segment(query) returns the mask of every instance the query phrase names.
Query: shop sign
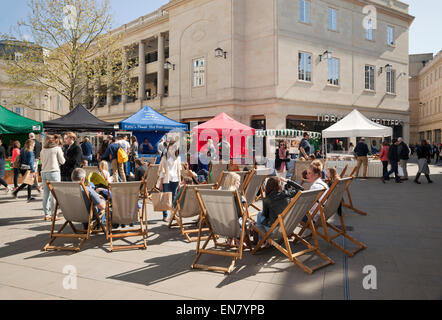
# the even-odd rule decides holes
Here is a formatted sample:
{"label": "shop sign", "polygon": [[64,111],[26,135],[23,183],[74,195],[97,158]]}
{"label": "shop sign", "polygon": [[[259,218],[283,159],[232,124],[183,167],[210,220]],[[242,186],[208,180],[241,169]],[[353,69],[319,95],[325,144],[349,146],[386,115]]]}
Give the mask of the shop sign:
{"label": "shop sign", "polygon": [[318,116],[318,121],[323,122],[337,122],[341,120],[345,116],[338,115],[320,114]]}
{"label": "shop sign", "polygon": [[396,126],[403,125],[403,121],[402,120],[394,119],[387,119],[371,118],[371,121],[375,122],[375,123],[387,126]]}

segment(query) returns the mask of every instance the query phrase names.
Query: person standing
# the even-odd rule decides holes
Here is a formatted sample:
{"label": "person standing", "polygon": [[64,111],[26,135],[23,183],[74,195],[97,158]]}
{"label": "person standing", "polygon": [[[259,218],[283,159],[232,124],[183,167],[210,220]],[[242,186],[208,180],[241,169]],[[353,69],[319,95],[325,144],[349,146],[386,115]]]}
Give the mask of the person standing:
{"label": "person standing", "polygon": [[81,143],[82,155],[82,160],[87,160],[88,162],[88,166],[90,166],[92,161],[92,145],[88,137],[85,137],[82,144]]}
{"label": "person standing", "polygon": [[57,142],[54,136],[48,135],[45,137],[45,141],[43,149],[41,153],[42,170],[41,172],[43,187],[43,207],[44,219],[45,221],[52,220],[52,217],[55,204],[55,200],[51,194],[49,188],[47,184],[48,181],[55,182],[61,181],[60,166],[64,164],[65,160],[63,152],[61,148]]}
{"label": "person standing", "polygon": [[131,173],[135,173],[136,165],[135,166],[135,161],[138,157],[138,149],[139,147],[137,139],[135,135],[132,135],[131,138],[130,151],[128,155],[129,159],[130,167],[130,171]]}
{"label": "person standing", "polygon": [[372,143],[371,150],[371,154],[374,155],[379,153],[379,150],[377,146],[376,140],[373,140]]}
{"label": "person standing", "polygon": [[[174,147],[174,141],[171,141],[167,146],[165,154],[162,158],[159,167],[159,188],[161,192],[172,192],[172,199],[174,199],[179,184],[181,179],[181,159],[179,155],[179,149]],[[167,211],[163,211],[163,221],[167,221],[168,213]]]}
{"label": "person standing", "polygon": [[348,152],[351,154],[355,153],[354,152],[354,148],[355,148],[352,142],[351,143],[350,141],[349,146]]}
{"label": "person standing", "polygon": [[121,145],[117,142],[117,138],[113,137],[115,138],[112,138],[112,142],[107,148],[104,154],[102,155],[102,159],[110,159],[111,161],[112,170],[113,174],[113,182],[118,182],[118,174],[120,174],[120,177],[123,182],[126,182],[126,177],[124,171],[123,163],[118,163],[118,151]]}
{"label": "person standing", "polygon": [[400,162],[400,166],[403,170],[404,175],[402,179],[403,180],[408,180],[407,163],[409,159],[410,151],[410,150],[407,144],[403,141],[402,137],[398,137],[398,149]]}
{"label": "person standing", "polygon": [[206,153],[205,151],[208,160],[211,161],[217,161],[219,158],[215,147],[212,139],[209,138],[207,141],[206,149]]}
{"label": "person standing", "polygon": [[151,143],[150,143],[148,138],[145,138],[140,146],[139,151],[143,154],[152,154],[154,150],[154,149]]}
{"label": "person standing", "polygon": [[[128,141],[128,137],[127,135],[123,135],[118,141],[118,143],[122,149],[126,152],[126,154],[128,157],[129,158],[131,146],[129,142]],[[131,162],[127,161],[123,164],[123,166],[125,173],[126,179],[127,181],[127,178],[130,174],[130,163]]]}
{"label": "person standing", "polygon": [[61,175],[62,181],[71,181],[71,177],[73,170],[80,167],[81,165],[82,151],[76,139],[76,135],[72,132],[65,133],[64,140],[65,146],[66,148],[64,156],[65,158],[65,163],[61,167]]}
{"label": "person standing", "polygon": [[430,151],[427,142],[424,140],[422,140],[421,144],[416,150],[418,158],[418,172],[414,180],[415,183],[420,184],[419,179],[421,174],[424,173],[424,174],[427,179],[428,183],[433,183],[429,176],[430,172],[428,164],[431,162],[430,153]]}
{"label": "person standing", "polygon": [[388,158],[391,168],[382,179],[383,183],[393,172],[395,175],[395,181],[396,183],[400,183],[403,181],[401,181],[398,173],[398,169],[399,161],[400,161],[398,147],[399,143],[398,140],[394,139],[390,147],[389,148],[388,154]]}
{"label": "person standing", "polygon": [[356,173],[356,177],[358,177],[361,164],[363,165],[364,175],[363,173],[364,180],[367,176],[368,162],[367,154],[368,156],[369,150],[367,145],[365,142],[365,138],[362,137],[355,147],[354,152],[356,153],[357,159]]}
{"label": "person standing", "polygon": [[[35,158],[33,150],[34,150],[35,141],[31,139],[28,139],[25,144],[24,148],[20,152],[21,161],[20,172],[25,177],[26,172],[30,170],[30,174],[35,175]],[[31,195],[32,188],[31,184],[22,183],[12,194],[14,198],[18,198],[17,197],[18,192],[27,187],[28,194],[27,198],[28,202],[35,200]]]}
{"label": "person standing", "polygon": [[15,141],[14,142],[12,152],[12,156],[11,163],[13,164],[14,182],[14,192],[18,187],[18,177],[20,173],[20,164],[17,166],[14,165],[15,162],[17,157],[20,156],[20,151],[21,145],[19,141],[17,140]]}
{"label": "person standing", "polygon": [[35,134],[33,133],[29,133],[29,139],[33,140],[35,145],[34,150],[35,161],[34,165],[35,171],[34,183],[33,187],[34,187],[39,191],[37,192],[41,192],[41,187],[39,186],[38,179],[39,174],[41,170],[41,165],[39,165],[40,155],[41,150],[42,150],[41,144],[37,139],[36,141]]}
{"label": "person standing", "polygon": [[6,151],[2,144],[2,140],[0,137],[0,184],[4,186],[6,188],[5,192],[8,193],[11,191],[11,190],[7,183],[3,178],[5,174],[6,155]]}
{"label": "person standing", "polygon": [[388,160],[389,144],[385,139],[382,144],[383,145],[380,152],[380,159],[382,163],[383,167],[383,173],[381,179],[383,182],[384,184],[385,182],[385,180],[389,180],[389,177],[385,177],[387,176],[388,168]]}
{"label": "person standing", "polygon": [[310,137],[308,132],[304,132],[303,137],[303,138],[300,143],[299,152],[300,150],[299,157],[303,157],[307,160],[311,153],[311,147],[309,141]]}
{"label": "person standing", "polygon": [[285,141],[281,141],[279,144],[279,148],[276,150],[275,155],[275,169],[278,176],[279,177],[285,178],[287,173],[287,166],[291,159],[287,145]]}

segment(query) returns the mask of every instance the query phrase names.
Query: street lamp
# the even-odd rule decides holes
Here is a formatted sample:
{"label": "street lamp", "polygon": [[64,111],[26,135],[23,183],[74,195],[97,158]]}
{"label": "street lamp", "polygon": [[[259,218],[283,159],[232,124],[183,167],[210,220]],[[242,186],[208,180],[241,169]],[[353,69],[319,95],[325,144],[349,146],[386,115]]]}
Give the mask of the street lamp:
{"label": "street lamp", "polygon": [[175,69],[175,64],[173,64],[168,61],[167,60],[164,64],[164,69],[169,70],[173,69],[174,71]]}
{"label": "street lamp", "polygon": [[320,61],[321,63],[323,56],[325,60],[326,58],[327,60],[332,59],[332,52],[327,50],[324,53],[319,55]]}
{"label": "street lamp", "polygon": [[220,58],[224,57],[225,60],[227,57],[227,52],[223,50],[224,49],[217,47],[219,48],[215,49],[215,56],[216,58]]}
{"label": "street lamp", "polygon": [[380,67],[379,73],[380,75],[383,71],[383,68],[384,70],[385,68],[386,72],[391,72],[392,70],[392,68],[393,66],[389,64],[387,64],[383,67]]}

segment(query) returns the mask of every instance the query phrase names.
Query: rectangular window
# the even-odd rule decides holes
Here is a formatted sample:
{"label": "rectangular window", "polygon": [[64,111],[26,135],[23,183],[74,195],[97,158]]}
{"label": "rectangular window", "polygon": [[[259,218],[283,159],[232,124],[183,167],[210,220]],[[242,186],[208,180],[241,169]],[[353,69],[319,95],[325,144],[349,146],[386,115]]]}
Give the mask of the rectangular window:
{"label": "rectangular window", "polygon": [[387,44],[391,46],[394,46],[395,42],[394,37],[394,28],[390,26],[388,26],[387,29]]}
{"label": "rectangular window", "polygon": [[389,70],[391,71],[387,71],[386,76],[387,74],[387,90],[386,88],[387,93],[395,94],[395,70]]}
{"label": "rectangular window", "polygon": [[22,116],[24,116],[24,108],[18,107],[14,107],[13,110],[14,112]]}
{"label": "rectangular window", "polygon": [[312,56],[310,53],[306,53],[300,52],[298,58],[298,78],[299,80],[308,81],[312,81]]}
{"label": "rectangular window", "polygon": [[62,110],[62,97],[63,96],[59,95],[57,97],[57,104],[58,110]]}
{"label": "rectangular window", "polygon": [[339,59],[335,58],[331,58],[333,59],[328,59],[328,84],[332,85],[339,86],[339,71],[340,73],[339,66]]}
{"label": "rectangular window", "polygon": [[193,59],[193,87],[201,87],[205,86],[205,59],[203,58]]}
{"label": "rectangular window", "polygon": [[365,89],[368,90],[374,91],[375,89],[374,83],[375,69],[373,66],[366,65],[365,68]]}
{"label": "rectangular window", "polygon": [[328,18],[329,22],[328,23],[328,27],[330,30],[337,31],[337,10],[333,8],[328,8]]}
{"label": "rectangular window", "polygon": [[306,0],[300,0],[300,21],[306,23],[310,23],[310,2]]}
{"label": "rectangular window", "polygon": [[366,38],[368,40],[372,40],[374,39],[373,34],[373,22],[371,19],[367,21]]}

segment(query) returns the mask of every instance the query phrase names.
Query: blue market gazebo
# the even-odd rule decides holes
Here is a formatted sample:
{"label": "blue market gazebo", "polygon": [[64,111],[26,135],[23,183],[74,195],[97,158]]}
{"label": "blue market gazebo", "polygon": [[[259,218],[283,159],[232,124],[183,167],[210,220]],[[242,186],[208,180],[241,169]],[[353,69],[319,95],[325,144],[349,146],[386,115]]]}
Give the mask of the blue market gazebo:
{"label": "blue market gazebo", "polygon": [[165,136],[165,134],[173,130],[180,130],[187,131],[187,125],[175,121],[161,114],[147,105],[136,113],[121,122],[120,124],[121,130],[130,131],[137,137],[140,147],[146,137],[154,148],[150,154],[140,154],[140,157],[147,157],[150,155],[156,154],[157,149],[157,145],[161,138]]}

